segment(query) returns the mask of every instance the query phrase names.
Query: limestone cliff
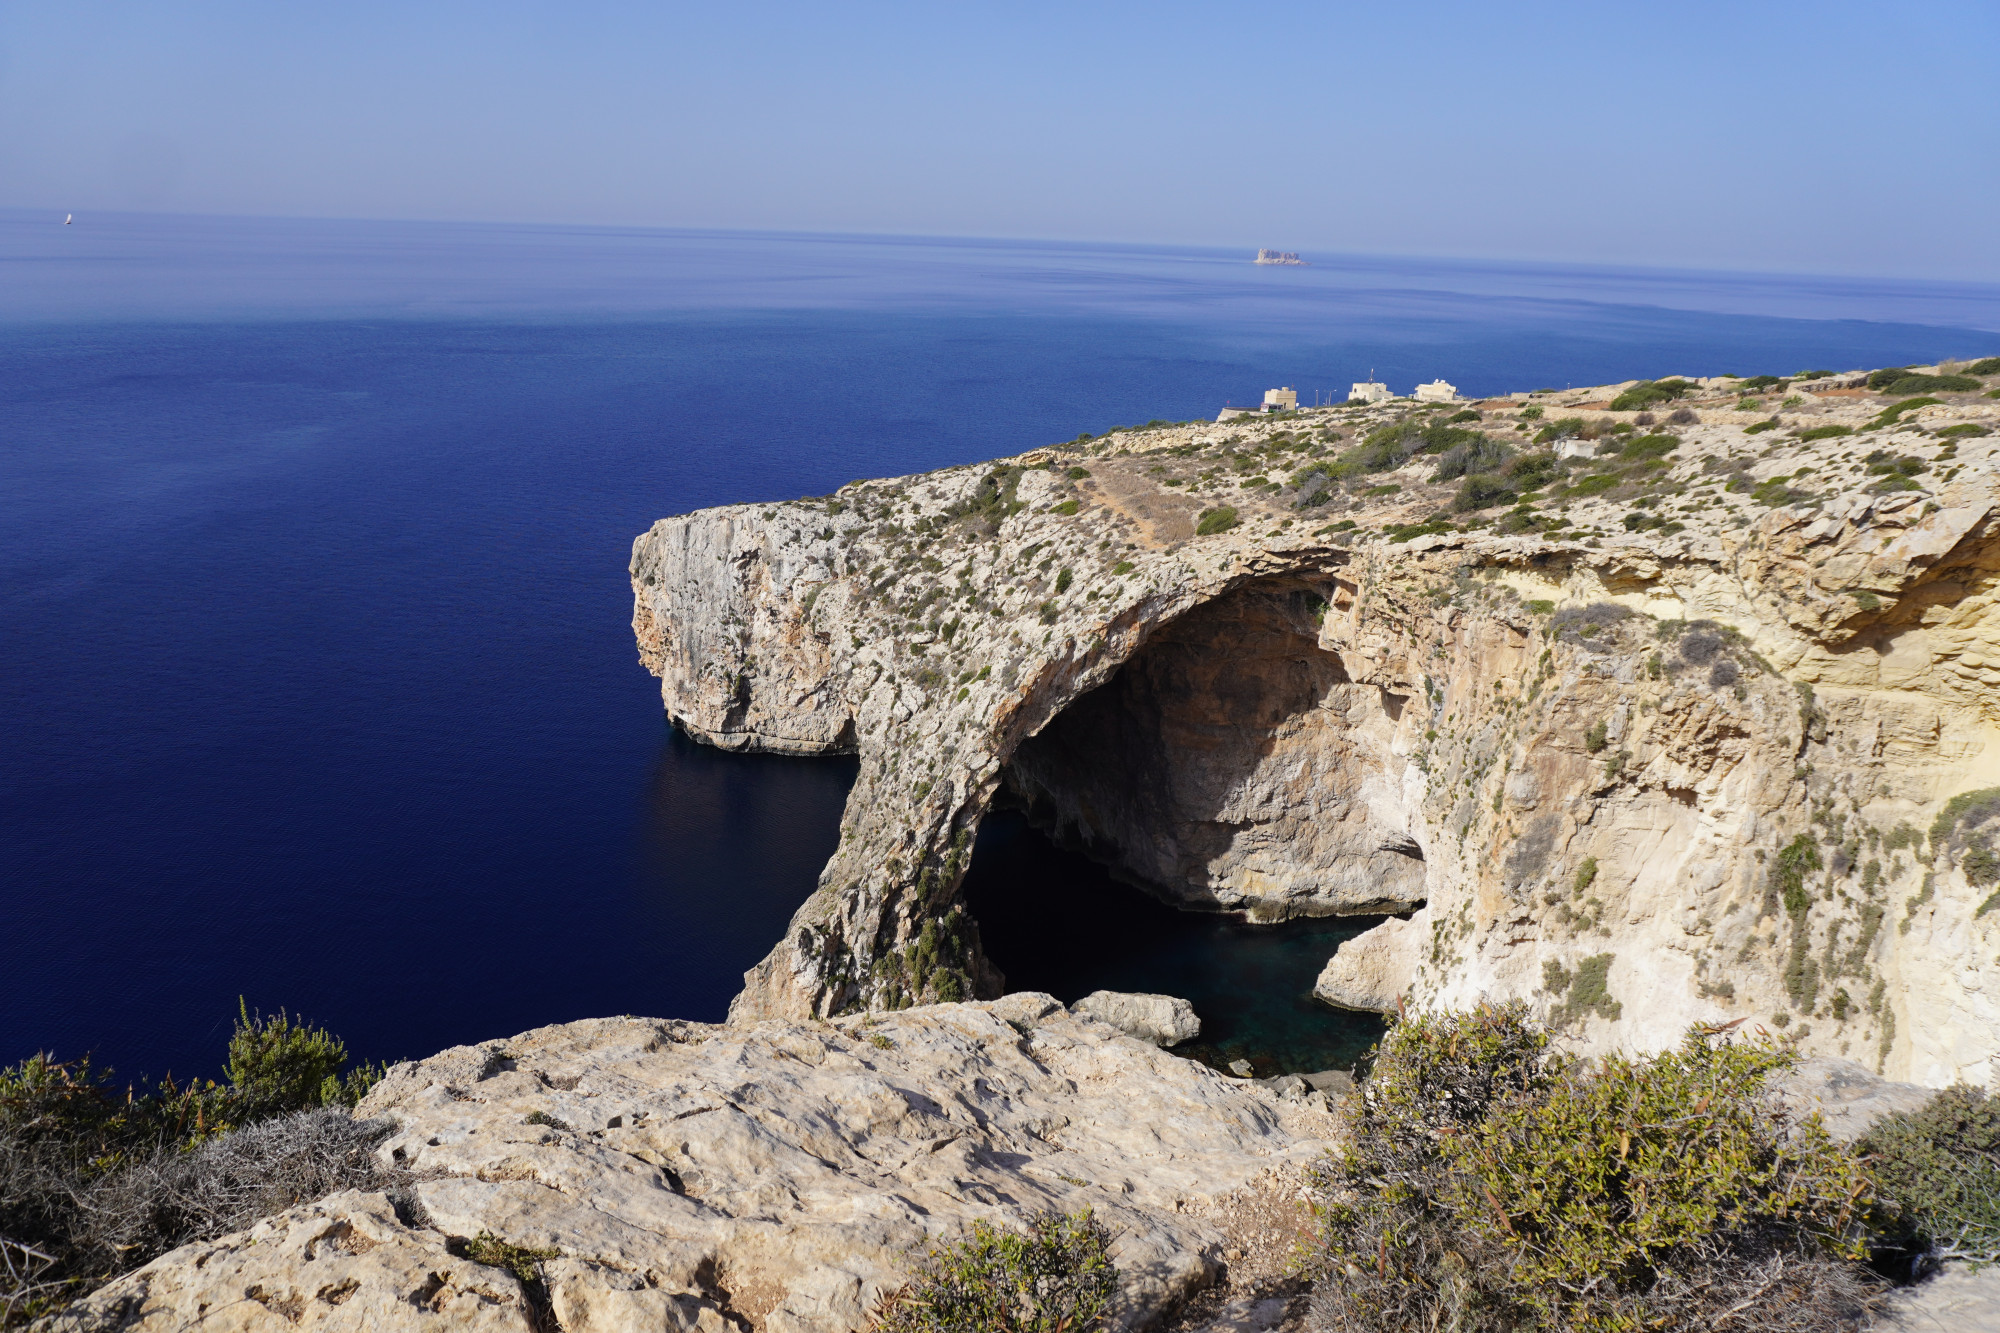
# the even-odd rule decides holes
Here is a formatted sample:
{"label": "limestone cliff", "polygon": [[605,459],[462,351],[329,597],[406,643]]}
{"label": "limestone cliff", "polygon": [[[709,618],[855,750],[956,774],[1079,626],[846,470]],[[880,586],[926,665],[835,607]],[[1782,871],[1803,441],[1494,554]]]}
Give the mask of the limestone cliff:
{"label": "limestone cliff", "polygon": [[[1933,824],[1950,796],[2000,784],[2000,660],[1992,400],[1942,379],[1948,391],[1913,401],[1802,381],[1754,405],[1734,380],[1518,396],[1459,411],[1400,403],[1121,432],[978,466],[851,485],[826,498],[710,510],[660,521],[634,544],[635,632],[675,722],[721,747],[860,755],[860,774],[822,883],[734,1004],[734,1017],[834,1015],[1000,991],[956,894],[974,831],[996,799],[1021,800],[1044,825],[1170,901],[1257,917],[1415,909],[1339,951],[1321,993],[1356,1007],[1527,996],[1577,1024],[1586,1044],[1659,1045],[1696,1020],[1777,1022],[1806,1052],[1850,1056],[1915,1082],[1990,1081],[2000,1043],[2000,925],[1985,805]],[[1658,397],[1665,422],[1607,409],[1622,389]]]}

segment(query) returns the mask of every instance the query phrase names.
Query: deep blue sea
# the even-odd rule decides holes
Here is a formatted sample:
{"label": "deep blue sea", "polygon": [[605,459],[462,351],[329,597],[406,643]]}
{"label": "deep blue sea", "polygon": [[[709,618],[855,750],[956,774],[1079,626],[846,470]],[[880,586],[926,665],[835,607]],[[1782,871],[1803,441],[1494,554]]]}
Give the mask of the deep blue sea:
{"label": "deep blue sea", "polygon": [[[1371,371],[1400,390],[1439,374],[1474,394],[1664,374],[1794,372],[2000,353],[2000,287],[1325,256],[1309,269],[1254,269],[1248,252],[915,239],[338,222],[0,213],[0,1059],[91,1051],[130,1075],[212,1074],[238,1000],[325,1023],[365,1056],[393,1058],[594,1014],[719,1017],[830,854],[853,763],[719,755],[672,733],[632,644],[625,567],[631,539],[658,517],[710,504],[821,493],[851,479],[962,463],[1136,420],[1201,416],[1280,384],[1336,394]],[[1267,931],[1166,912],[1002,819],[983,838],[970,892],[997,960],[1023,983],[1079,994],[1102,985],[1180,990],[1209,1018],[1215,1050],[1257,1054],[1268,1069],[1350,1057],[1366,1033],[1302,998],[1343,925]],[[1100,896],[1068,953],[1033,949],[1031,887],[1062,881]]]}

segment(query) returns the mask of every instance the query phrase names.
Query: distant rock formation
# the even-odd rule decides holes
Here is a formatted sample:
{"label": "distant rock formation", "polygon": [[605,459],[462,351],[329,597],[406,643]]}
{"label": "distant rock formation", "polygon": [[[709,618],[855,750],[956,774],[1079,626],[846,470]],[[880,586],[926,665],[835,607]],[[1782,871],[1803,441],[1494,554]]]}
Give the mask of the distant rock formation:
{"label": "distant rock formation", "polygon": [[1307,261],[1302,260],[1296,252],[1289,252],[1266,249],[1260,249],[1254,263],[1260,265],[1309,266]]}

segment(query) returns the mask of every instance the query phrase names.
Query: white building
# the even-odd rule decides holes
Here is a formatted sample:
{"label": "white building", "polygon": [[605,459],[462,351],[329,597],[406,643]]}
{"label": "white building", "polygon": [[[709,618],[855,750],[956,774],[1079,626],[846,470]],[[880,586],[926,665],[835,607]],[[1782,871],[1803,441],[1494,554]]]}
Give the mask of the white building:
{"label": "white building", "polygon": [[1265,391],[1263,399],[1263,409],[1267,412],[1292,411],[1297,408],[1297,394],[1290,386]]}
{"label": "white building", "polygon": [[1390,400],[1393,396],[1386,384],[1374,381],[1354,383],[1351,388],[1348,401],[1353,402],[1376,403]]}
{"label": "white building", "polygon": [[1458,400],[1458,393],[1454,386],[1439,378],[1431,382],[1417,386],[1414,392],[1414,398],[1420,402],[1453,402]]}

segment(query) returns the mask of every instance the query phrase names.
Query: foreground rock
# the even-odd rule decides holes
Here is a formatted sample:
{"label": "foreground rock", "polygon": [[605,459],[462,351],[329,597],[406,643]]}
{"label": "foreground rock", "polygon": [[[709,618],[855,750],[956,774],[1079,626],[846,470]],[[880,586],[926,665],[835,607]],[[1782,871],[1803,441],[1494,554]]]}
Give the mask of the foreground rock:
{"label": "foreground rock", "polygon": [[1190,1003],[1182,998],[1156,994],[1115,992],[1100,990],[1087,995],[1070,1006],[1072,1012],[1106,1022],[1128,1034],[1161,1047],[1170,1047],[1199,1036],[1201,1025]]}
{"label": "foreground rock", "polygon": [[[347,1193],[270,1218],[249,1232],[183,1248],[101,1290],[70,1315],[67,1326],[147,1330],[443,1328],[531,1332],[546,1312],[568,1333],[637,1329],[846,1333],[904,1281],[913,1248],[980,1218],[1005,1225],[1040,1207],[1094,1208],[1116,1236],[1121,1327],[1137,1327],[1216,1279],[1229,1260],[1235,1200],[1249,1195],[1296,1214],[1296,1171],[1323,1151],[1331,1120],[1065,1010],[1049,996],[1015,995],[994,1003],[935,1006],[875,1019],[721,1027],[630,1018],[555,1026],[396,1067],[359,1110],[398,1125],[381,1149],[419,1177],[406,1199]],[[525,1289],[506,1270],[470,1262],[465,1243],[484,1236],[540,1254],[546,1289]]]}
{"label": "foreground rock", "polygon": [[[1388,913],[1393,922],[1340,947],[1318,987],[1333,1003],[1379,1009],[1519,998],[1559,1008],[1587,1049],[1667,1046],[1692,1022],[1767,1022],[1800,1048],[1929,1086],[2000,1076],[1999,802],[1937,827],[1950,797],[2000,785],[2000,410],[2000,377],[1936,381],[1937,394],[1891,400],[1845,378],[1775,386],[1701,380],[1652,421],[1608,409],[1622,385],[1491,401],[1453,411],[1398,404],[1125,431],[978,466],[850,485],[829,496],[665,518],[636,541],[630,566],[638,647],[676,724],[724,747],[860,755],[840,842],[814,893],[732,1008],[741,1018],[830,1015],[1004,990],[958,897],[974,834],[996,801],[1019,802],[1037,824],[1172,903],[1268,920],[1346,913]],[[1473,455],[1510,508],[1460,506]]]}

